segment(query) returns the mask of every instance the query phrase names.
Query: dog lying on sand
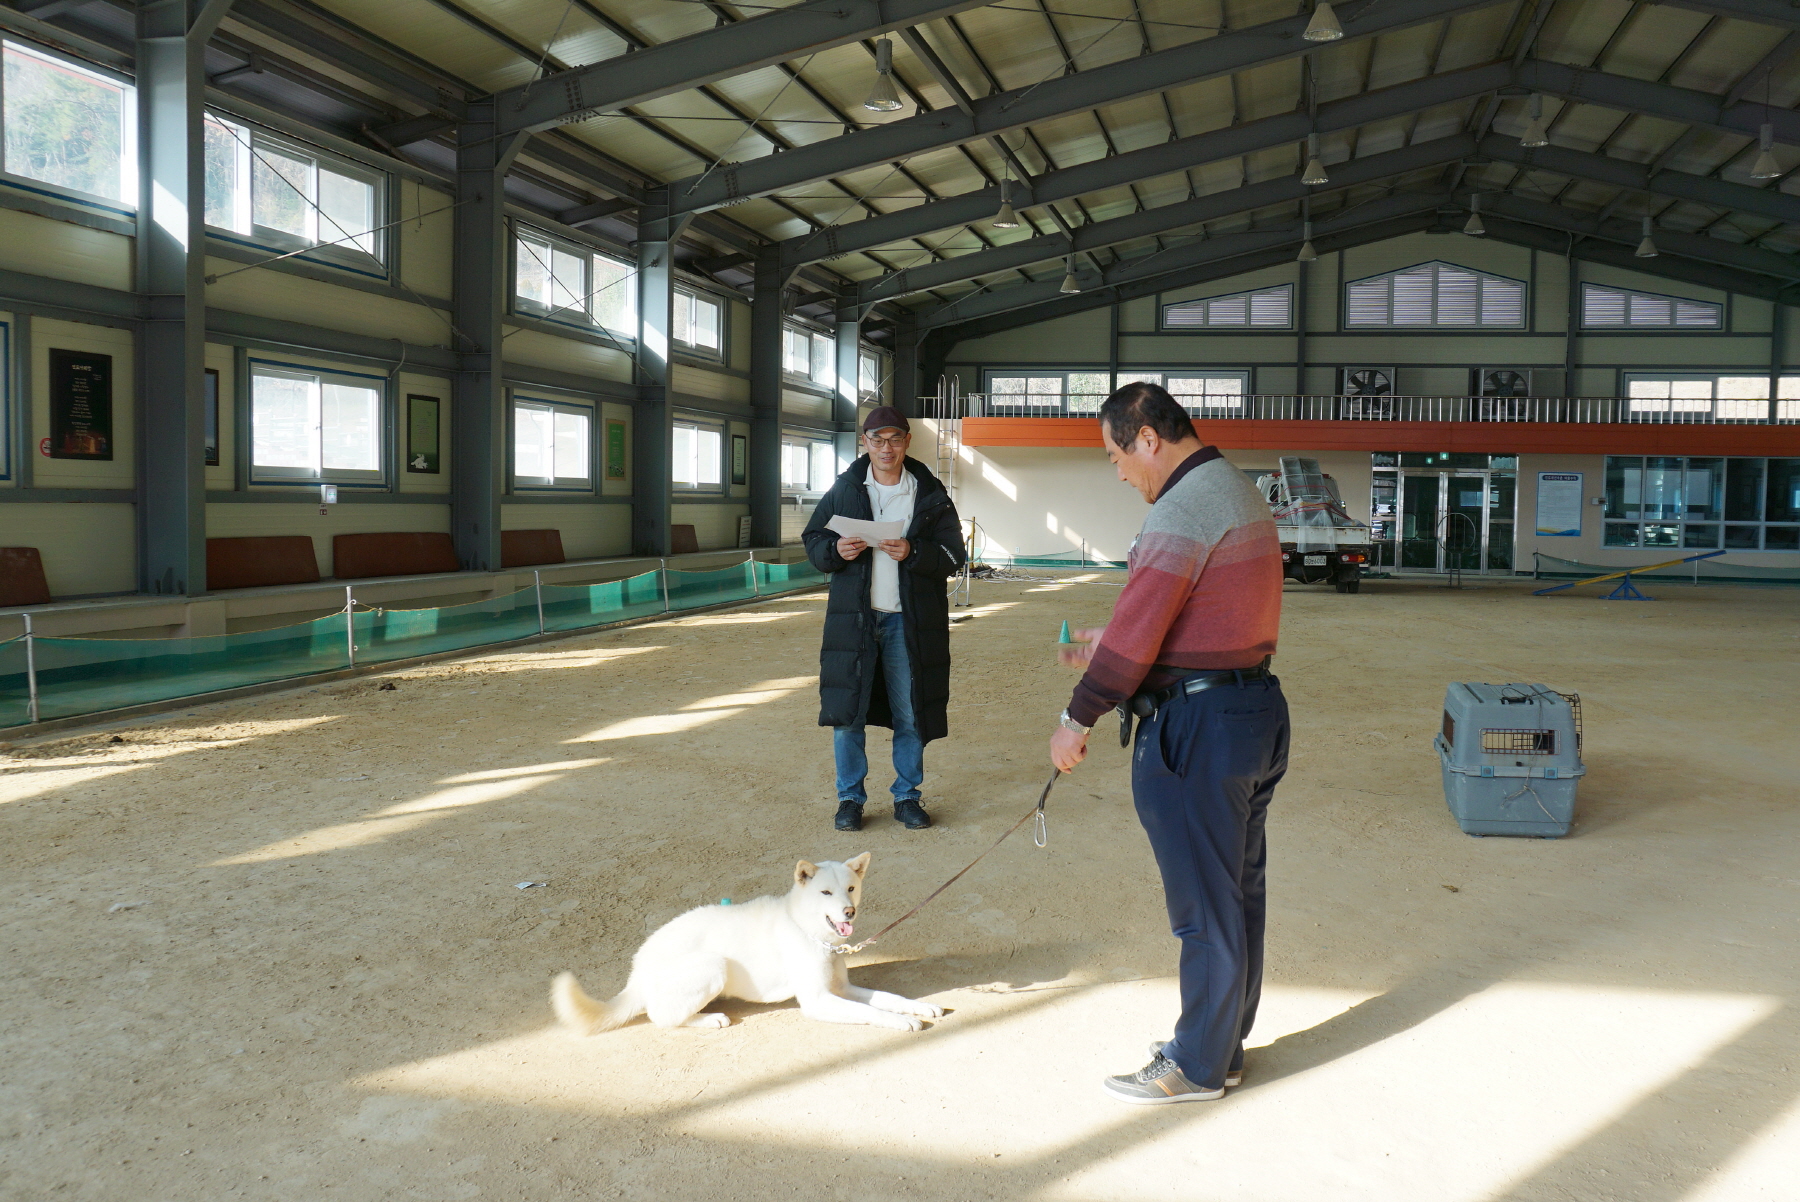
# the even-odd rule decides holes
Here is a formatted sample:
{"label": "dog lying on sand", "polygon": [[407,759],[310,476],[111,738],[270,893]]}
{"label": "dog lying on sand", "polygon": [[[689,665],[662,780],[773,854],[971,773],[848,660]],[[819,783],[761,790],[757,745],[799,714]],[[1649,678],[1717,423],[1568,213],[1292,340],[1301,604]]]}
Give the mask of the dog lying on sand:
{"label": "dog lying on sand", "polygon": [[853,934],[852,920],[863,901],[863,885],[871,855],[864,853],[846,862],[797,863],[792,887],[785,896],[765,896],[740,905],[706,905],[677,916],[653,933],[636,953],[625,989],[605,1003],[586,995],[571,972],[560,973],[552,984],[551,1003],[561,1024],[584,1035],[607,1031],[645,1013],[656,1026],[727,1027],[727,1015],[701,1009],[719,995],[762,1003],[797,999],[803,1015],[823,1021],[916,1031],[944,1013],[938,1006],[850,984],[843,957],[832,950]]}

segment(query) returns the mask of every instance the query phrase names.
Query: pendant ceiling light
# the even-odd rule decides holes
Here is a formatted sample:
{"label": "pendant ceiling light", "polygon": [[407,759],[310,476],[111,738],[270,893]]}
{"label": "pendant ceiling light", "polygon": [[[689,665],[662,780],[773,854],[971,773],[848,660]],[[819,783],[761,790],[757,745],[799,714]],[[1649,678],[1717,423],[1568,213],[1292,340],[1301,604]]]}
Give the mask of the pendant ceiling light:
{"label": "pendant ceiling light", "polygon": [[1066,261],[1066,268],[1064,277],[1058,291],[1063,294],[1074,294],[1079,293],[1081,289],[1075,275],[1072,257]]}
{"label": "pendant ceiling light", "polygon": [[1312,242],[1312,224],[1309,220],[1303,223],[1303,244],[1297,256],[1296,262],[1314,262],[1318,257]]}
{"label": "pendant ceiling light", "polygon": [[1759,141],[1760,151],[1750,171],[1751,179],[1774,179],[1780,177],[1782,170],[1772,153],[1773,137],[1773,124],[1763,123],[1760,130]]}
{"label": "pendant ceiling light", "polygon": [[1542,119],[1542,96],[1534,93],[1529,100],[1529,120],[1526,128],[1520,139],[1521,146],[1536,148],[1549,145],[1548,133]]}
{"label": "pendant ceiling light", "polygon": [[1650,258],[1659,256],[1659,251],[1653,240],[1652,233],[1652,219],[1646,215],[1642,220],[1642,238],[1635,252],[1635,256],[1641,258]]}
{"label": "pendant ceiling light", "polygon": [[903,108],[892,74],[892,42],[885,37],[876,43],[876,65],[877,75],[868,99],[864,101],[864,107],[872,111],[889,112]]}
{"label": "pendant ceiling light", "polygon": [[1302,36],[1306,40],[1316,42],[1329,42],[1339,40],[1344,36],[1344,32],[1328,0],[1318,0],[1314,7],[1312,17]]}
{"label": "pendant ceiling light", "polygon": [[1317,133],[1307,135],[1307,160],[1301,175],[1301,184],[1311,186],[1324,185],[1330,183],[1329,178],[1318,156],[1318,140]]}
{"label": "pendant ceiling light", "polygon": [[1001,200],[999,210],[990,223],[995,228],[1008,229],[1017,228],[1020,224],[1010,200],[1010,176],[1004,176],[1000,184]]}
{"label": "pendant ceiling light", "polygon": [[1479,214],[1479,193],[1470,196],[1470,216],[1462,231],[1467,235],[1474,236],[1484,236],[1486,231]]}

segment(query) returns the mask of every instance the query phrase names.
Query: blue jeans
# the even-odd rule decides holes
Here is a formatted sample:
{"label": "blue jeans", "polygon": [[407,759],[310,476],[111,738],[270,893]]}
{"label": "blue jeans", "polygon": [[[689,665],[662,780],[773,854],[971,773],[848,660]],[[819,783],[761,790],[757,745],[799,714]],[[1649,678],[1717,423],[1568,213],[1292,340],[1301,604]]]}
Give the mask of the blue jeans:
{"label": "blue jeans", "polygon": [[[894,801],[918,800],[923,776],[923,744],[918,735],[913,709],[912,670],[906,644],[903,614],[874,612],[877,649],[893,724],[892,757],[896,778],[891,788]],[[864,781],[868,770],[864,725],[835,727],[834,746],[838,800],[867,803]],[[863,710],[865,714],[873,682],[873,672],[863,686]]]}

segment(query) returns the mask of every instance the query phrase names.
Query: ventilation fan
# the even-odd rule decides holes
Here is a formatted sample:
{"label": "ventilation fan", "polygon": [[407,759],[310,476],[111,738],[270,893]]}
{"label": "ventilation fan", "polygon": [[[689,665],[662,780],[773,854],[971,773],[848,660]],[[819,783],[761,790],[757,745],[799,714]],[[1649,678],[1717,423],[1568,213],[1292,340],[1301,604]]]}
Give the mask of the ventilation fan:
{"label": "ventilation fan", "polygon": [[1385,397],[1394,394],[1394,370],[1389,368],[1347,367],[1342,369],[1342,395],[1353,397]]}
{"label": "ventilation fan", "polygon": [[1502,398],[1525,397],[1530,395],[1530,372],[1511,369],[1498,369],[1482,368],[1477,370],[1477,395],[1486,398]]}

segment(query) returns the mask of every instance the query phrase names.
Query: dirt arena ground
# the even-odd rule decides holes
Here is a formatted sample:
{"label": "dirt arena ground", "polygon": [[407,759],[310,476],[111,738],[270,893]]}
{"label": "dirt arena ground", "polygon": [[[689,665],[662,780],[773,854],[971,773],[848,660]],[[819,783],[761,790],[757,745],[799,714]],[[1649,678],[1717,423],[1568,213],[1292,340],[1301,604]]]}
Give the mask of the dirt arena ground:
{"label": "dirt arena ground", "polygon": [[[644,934],[685,907],[784,889],[794,860],[874,852],[863,934],[909,907],[1027,810],[1046,774],[1044,742],[1072,681],[1050,658],[1059,623],[1103,620],[1117,590],[1094,578],[1062,584],[976,584],[974,615],[958,627],[951,738],[929,748],[926,794],[939,826],[907,833],[876,803],[862,835],[832,832],[828,733],[814,726],[819,595],[591,635],[117,727],[1,755],[0,1197],[121,1202],[520,1199],[1041,1199],[1047,1202],[1416,1202],[1793,1199],[1800,1174],[1800,813],[1795,805],[1797,593],[1649,585],[1655,604],[1533,598],[1511,581],[1454,593],[1421,581],[1370,581],[1359,596],[1289,588],[1279,667],[1296,715],[1293,766],[1272,811],[1270,982],[1245,1085],[1217,1103],[1140,1110],[1101,1096],[1101,1075],[1135,1069],[1172,1020],[1174,946],[1112,733],[1052,795],[1049,849],[1018,836],[852,970],[859,981],[938,1001],[951,1013],[919,1035],[811,1022],[788,1006],[725,1005],[734,1023],[714,1033],[633,1026],[584,1041],[551,1028],[545,987],[561,968],[610,993]],[[1541,680],[1585,698],[1588,766],[1576,832],[1561,842],[1468,838],[1446,814],[1431,743],[1446,682]]]}

